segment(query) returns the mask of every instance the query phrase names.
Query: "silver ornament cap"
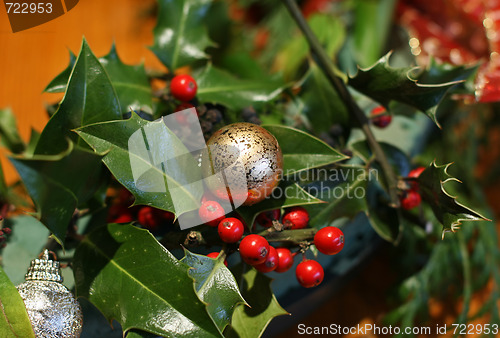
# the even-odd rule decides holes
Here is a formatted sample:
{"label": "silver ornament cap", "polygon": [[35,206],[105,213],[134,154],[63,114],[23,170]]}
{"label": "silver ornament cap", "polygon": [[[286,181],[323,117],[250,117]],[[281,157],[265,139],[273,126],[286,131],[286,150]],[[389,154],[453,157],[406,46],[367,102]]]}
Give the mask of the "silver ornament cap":
{"label": "silver ornament cap", "polygon": [[33,260],[25,276],[26,282],[17,286],[18,291],[25,304],[26,309],[36,337],[45,338],[77,338],[81,335],[83,319],[81,307],[72,294],[62,283],[63,279],[60,272],[60,264],[58,261],[49,259],[49,250],[44,250],[40,258]]}

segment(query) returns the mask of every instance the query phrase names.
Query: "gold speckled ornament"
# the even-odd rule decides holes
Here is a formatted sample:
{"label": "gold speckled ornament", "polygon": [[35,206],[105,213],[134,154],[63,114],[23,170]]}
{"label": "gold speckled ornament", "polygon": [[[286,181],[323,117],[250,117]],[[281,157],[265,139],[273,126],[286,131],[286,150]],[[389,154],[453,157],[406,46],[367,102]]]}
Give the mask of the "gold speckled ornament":
{"label": "gold speckled ornament", "polygon": [[82,324],[83,320],[81,307],[72,294],[62,283],[62,277],[60,273],[60,266],[58,261],[50,260],[48,249],[42,253],[42,258],[33,260],[25,277],[27,281],[17,286],[19,293],[25,304],[30,321],[36,337],[45,338],[76,338],[80,336],[82,329]]}
{"label": "gold speckled ornament", "polygon": [[[250,205],[260,202],[270,195],[273,189],[277,186],[282,175],[283,167],[283,156],[279,145],[275,137],[265,129],[257,125],[249,123],[235,123],[226,126],[215,132],[207,142],[209,162],[205,160],[203,166],[204,178],[212,177],[212,180],[205,180],[209,189],[220,199],[227,200],[229,196],[233,204],[240,205],[234,201],[241,201],[245,205]],[[215,173],[221,172],[224,168],[224,179],[213,179]],[[210,166],[205,165],[210,162]]]}

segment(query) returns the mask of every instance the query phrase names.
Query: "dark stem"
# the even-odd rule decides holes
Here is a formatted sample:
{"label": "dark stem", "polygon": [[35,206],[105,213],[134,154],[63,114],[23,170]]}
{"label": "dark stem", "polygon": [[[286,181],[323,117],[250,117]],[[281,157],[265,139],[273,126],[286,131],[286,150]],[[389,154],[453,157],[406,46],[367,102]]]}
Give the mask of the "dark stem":
{"label": "dark stem", "polygon": [[315,35],[312,31],[294,0],[281,0],[286,7],[306,38],[310,48],[315,57],[315,61],[325,74],[333,88],[335,89],[342,100],[346,105],[349,112],[356,120],[359,124],[374,155],[376,160],[382,168],[388,185],[391,202],[392,207],[399,207],[399,200],[397,192],[397,181],[396,176],[391,166],[388,161],[386,156],[380,145],[375,138],[370,128],[368,119],[364,113],[354,100],[347,88],[342,79],[335,75],[332,62],[326,53]]}

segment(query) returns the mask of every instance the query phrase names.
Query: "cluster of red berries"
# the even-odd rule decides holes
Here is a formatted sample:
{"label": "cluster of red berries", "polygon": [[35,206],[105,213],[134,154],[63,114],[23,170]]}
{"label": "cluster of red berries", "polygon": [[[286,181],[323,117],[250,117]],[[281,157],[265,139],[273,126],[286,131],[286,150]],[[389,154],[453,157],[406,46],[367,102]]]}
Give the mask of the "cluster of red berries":
{"label": "cluster of red berries", "polygon": [[[224,243],[239,243],[239,252],[243,261],[263,273],[267,273],[273,271],[282,273],[288,271],[293,265],[295,256],[298,252],[292,253],[290,249],[285,247],[276,248],[270,245],[264,236],[256,234],[250,234],[243,237],[245,226],[240,219],[233,217],[225,217],[225,212],[218,202],[211,200],[205,200],[199,210],[200,219],[211,227],[217,227],[219,236]],[[331,255],[336,254],[341,251],[344,245],[344,236],[341,230],[335,227],[329,226],[319,230],[314,237],[314,243],[319,251],[324,254]],[[324,271],[321,265],[315,260],[305,259],[296,268],[296,278],[302,286],[308,288],[319,285],[324,279]],[[309,217],[307,210],[302,207],[293,207],[286,210],[281,220],[284,229],[302,229],[308,225]],[[260,213],[256,220],[263,227],[270,228],[280,220],[280,209]],[[213,252],[206,256],[216,258],[219,253]]]}
{"label": "cluster of red berries", "polygon": [[389,114],[383,106],[378,106],[372,110],[370,115],[372,124],[379,128],[385,128],[391,123],[392,119],[392,115]]}
{"label": "cluster of red berries", "polygon": [[[409,210],[414,208],[420,205],[421,201],[421,196],[419,192],[418,182],[409,182],[410,189],[405,191],[404,192],[401,198],[401,205],[405,210]],[[419,167],[410,171],[407,177],[412,178],[418,178],[425,169],[425,167]]]}
{"label": "cluster of red berries", "polygon": [[129,207],[133,201],[133,197],[127,189],[121,189],[109,209],[107,221],[110,223],[128,223],[136,221],[143,227],[154,233],[166,228],[174,222],[175,216],[173,213],[146,206],[137,206]]}

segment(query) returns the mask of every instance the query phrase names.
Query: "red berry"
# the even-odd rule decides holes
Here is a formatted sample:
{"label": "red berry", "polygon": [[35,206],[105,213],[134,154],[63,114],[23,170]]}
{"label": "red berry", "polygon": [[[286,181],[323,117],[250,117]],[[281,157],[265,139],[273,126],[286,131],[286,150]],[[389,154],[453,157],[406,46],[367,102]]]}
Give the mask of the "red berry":
{"label": "red berry", "polygon": [[119,216],[111,221],[109,222],[112,223],[129,223],[133,221],[134,220],[131,214],[123,214]]}
{"label": "red berry", "polygon": [[380,128],[384,128],[388,126],[391,123],[392,119],[392,115],[388,114],[387,114],[386,110],[383,106],[379,106],[375,108],[374,108],[371,113],[371,117],[372,123],[376,126]]}
{"label": "red berry", "polygon": [[291,252],[288,248],[278,248],[276,249],[278,256],[278,265],[275,270],[275,271],[280,273],[288,271],[293,265],[294,261],[293,256]]}
{"label": "red berry", "polygon": [[222,206],[218,202],[209,200],[202,203],[202,204],[199,210],[199,215],[201,220],[206,224],[212,227],[217,227],[220,222],[223,218],[224,220],[225,212]]}
{"label": "red berry", "polygon": [[328,226],[321,229],[315,234],[314,239],[314,243],[317,249],[322,253],[328,255],[332,255],[336,254],[342,250],[344,246],[344,234],[338,227]]}
{"label": "red berry", "polygon": [[189,75],[176,75],[172,80],[170,84],[170,91],[173,96],[177,99],[181,101],[189,101],[193,99],[196,95],[197,89],[197,84],[195,80]]}
{"label": "red berry", "polygon": [[162,216],[162,219],[168,223],[173,223],[175,219],[175,214],[171,212],[167,211],[164,211],[161,216]]}
{"label": "red berry", "polygon": [[308,223],[309,219],[309,215],[306,209],[302,207],[298,206],[297,207],[293,207],[286,211],[283,217],[283,225],[292,229],[301,229],[306,227]]}
{"label": "red berry", "polygon": [[321,265],[317,261],[311,260],[306,260],[300,263],[299,263],[296,269],[296,277],[298,281],[302,286],[306,288],[310,288],[314,287],[318,285],[323,281],[324,277],[324,271]]}
{"label": "red berry", "polygon": [[132,214],[130,209],[123,205],[115,204],[116,205],[111,205],[108,210],[108,214],[107,219],[108,222],[115,222],[117,218],[118,218],[125,215],[131,216],[129,217],[132,218]]}
{"label": "red berry", "polygon": [[280,216],[280,211],[279,209],[275,209],[273,210],[265,211],[259,214],[256,219],[257,223],[258,223],[262,226],[268,228],[272,226],[272,221],[277,220],[279,220]]}
{"label": "red berry", "polygon": [[417,167],[409,172],[408,177],[414,178],[418,178],[422,172],[427,168],[423,167]]}
{"label": "red berry", "polygon": [[225,218],[218,224],[218,232],[220,237],[223,242],[228,243],[234,243],[238,242],[241,238],[244,232],[244,227],[242,223],[239,219],[235,218]]}
{"label": "red berry", "polygon": [[401,200],[401,205],[405,210],[409,210],[414,208],[421,204],[421,197],[420,195],[417,191],[411,190],[407,191],[405,195]]}
{"label": "red berry", "polygon": [[189,103],[185,102],[184,102],[180,104],[175,108],[175,112],[177,112],[191,108],[195,108],[195,106]]}
{"label": "red berry", "polygon": [[[206,256],[213,259],[217,259],[219,255],[219,252],[212,252],[206,255]],[[227,268],[228,264],[227,263],[227,259],[226,260],[225,258],[224,263]]]}
{"label": "red berry", "polygon": [[11,234],[11,230],[12,232],[11,228],[5,227],[4,226],[3,231],[4,233],[8,235]]}
{"label": "red berry", "polygon": [[156,231],[159,227],[161,224],[162,213],[160,210],[152,208],[153,207],[144,206],[146,207],[143,207],[139,210],[137,218],[138,218],[138,222],[145,228],[151,231]]}
{"label": "red berry", "polygon": [[243,238],[239,246],[240,254],[243,260],[247,263],[251,265],[257,265],[263,263],[266,259],[268,255],[270,248],[269,244],[265,238],[259,235],[252,234]]}
{"label": "red berry", "polygon": [[277,251],[274,247],[270,246],[269,251],[269,253],[264,262],[260,264],[254,266],[257,270],[263,273],[271,272],[272,271],[276,269],[279,263],[279,259]]}

